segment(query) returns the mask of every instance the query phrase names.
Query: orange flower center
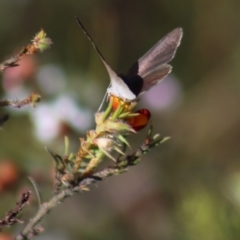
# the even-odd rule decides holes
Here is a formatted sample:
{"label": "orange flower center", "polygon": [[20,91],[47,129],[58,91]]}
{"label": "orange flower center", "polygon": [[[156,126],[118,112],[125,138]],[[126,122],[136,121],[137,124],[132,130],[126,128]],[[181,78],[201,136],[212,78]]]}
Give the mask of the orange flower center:
{"label": "orange flower center", "polygon": [[117,109],[120,104],[125,110],[129,110],[130,106],[131,106],[131,102],[124,101],[123,99],[115,97],[116,96],[111,95],[110,97],[110,101],[114,102],[113,103],[112,109],[113,108],[115,110]]}

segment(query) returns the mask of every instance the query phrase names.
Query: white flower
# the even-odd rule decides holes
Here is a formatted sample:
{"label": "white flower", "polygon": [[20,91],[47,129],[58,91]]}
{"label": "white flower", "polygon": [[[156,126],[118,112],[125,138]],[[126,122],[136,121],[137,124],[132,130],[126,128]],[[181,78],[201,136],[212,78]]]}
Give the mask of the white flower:
{"label": "white flower", "polygon": [[36,108],[31,111],[30,112],[33,122],[35,126],[35,133],[38,138],[43,141],[47,142],[52,140],[58,136],[61,130],[62,123],[64,122],[72,127],[76,130],[80,132],[81,131],[85,131],[91,127],[93,119],[93,115],[90,111],[81,109],[74,101],[71,96],[62,96],[51,103],[39,103]]}

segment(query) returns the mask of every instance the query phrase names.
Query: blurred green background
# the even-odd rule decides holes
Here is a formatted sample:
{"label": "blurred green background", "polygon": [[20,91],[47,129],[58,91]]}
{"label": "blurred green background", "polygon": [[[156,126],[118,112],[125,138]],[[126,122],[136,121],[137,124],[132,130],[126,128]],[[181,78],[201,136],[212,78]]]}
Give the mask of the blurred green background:
{"label": "blurred green background", "polygon": [[[173,74],[154,89],[144,95],[140,103],[141,107],[148,108],[152,113],[152,121],[155,130],[165,136],[171,136],[171,140],[157,148],[143,158],[143,162],[122,175],[110,178],[92,187],[90,193],[84,193],[67,200],[51,212],[42,223],[46,231],[38,239],[118,239],[205,240],[240,239],[240,49],[240,1],[232,0],[187,1],[169,0],[114,0],[62,1],[56,0],[42,1],[24,0],[18,1],[0,0],[0,29],[1,61],[17,52],[43,27],[54,43],[50,49],[45,52],[23,60],[18,68],[7,70],[1,77],[1,98],[20,99],[34,91],[42,94],[42,102],[35,108],[26,107],[20,110],[1,109],[1,114],[9,112],[11,118],[0,132],[0,162],[12,162],[19,173],[19,181],[10,187],[2,187],[0,205],[1,216],[12,207],[23,190],[33,188],[26,178],[29,174],[38,182],[44,199],[48,200],[52,195],[53,162],[43,146],[47,146],[62,155],[63,151],[63,136],[68,135],[71,140],[71,151],[77,151],[80,136],[84,136],[86,130],[94,127],[94,113],[98,107],[109,83],[108,75],[98,56],[75,21],[74,14],[79,17],[112,67],[118,72],[126,72],[131,65],[163,36],[177,27],[182,27],[184,32],[183,40],[172,63],[173,67]],[[37,211],[35,196],[34,201],[24,210],[23,219],[27,219]],[[140,144],[146,133],[147,129],[132,138],[132,150]],[[17,226],[7,230],[11,232],[19,232],[22,226]],[[0,171],[2,176],[7,174],[0,165]]]}

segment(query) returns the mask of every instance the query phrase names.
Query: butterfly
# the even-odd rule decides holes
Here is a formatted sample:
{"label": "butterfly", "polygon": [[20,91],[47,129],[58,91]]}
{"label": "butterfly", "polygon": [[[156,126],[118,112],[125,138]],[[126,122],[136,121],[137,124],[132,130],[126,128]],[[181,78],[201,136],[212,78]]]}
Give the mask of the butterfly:
{"label": "butterfly", "polygon": [[168,63],[174,58],[176,51],[179,45],[183,34],[181,28],[176,28],[161,39],[147,52],[136,62],[135,62],[126,75],[119,75],[115,73],[110,66],[106,61],[96,45],[86,30],[83,25],[77,17],[75,17],[78,23],[82,29],[85,34],[88,38],[100,57],[110,77],[111,83],[107,90],[108,95],[116,97],[130,102],[136,100],[142,94],[147,91],[156,84],[163,79],[171,72],[172,68]]}

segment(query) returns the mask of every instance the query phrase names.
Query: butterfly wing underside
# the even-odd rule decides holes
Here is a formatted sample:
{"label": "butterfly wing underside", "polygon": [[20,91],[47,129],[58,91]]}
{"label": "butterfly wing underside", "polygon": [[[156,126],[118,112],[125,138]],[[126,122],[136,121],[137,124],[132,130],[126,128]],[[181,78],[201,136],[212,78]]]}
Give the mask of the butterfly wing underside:
{"label": "butterfly wing underside", "polygon": [[175,55],[177,49],[180,43],[182,36],[182,28],[176,28],[161,39],[146,53],[136,62],[128,72],[127,76],[131,77],[137,74],[142,77],[144,81],[142,90],[140,94],[141,94],[148,90],[157,83],[168,75],[171,71],[172,67],[167,63],[171,61]]}

